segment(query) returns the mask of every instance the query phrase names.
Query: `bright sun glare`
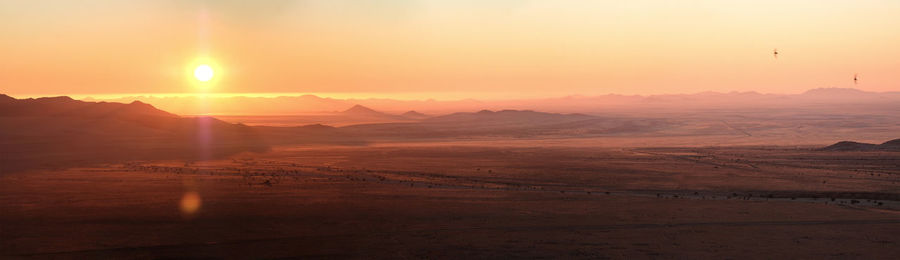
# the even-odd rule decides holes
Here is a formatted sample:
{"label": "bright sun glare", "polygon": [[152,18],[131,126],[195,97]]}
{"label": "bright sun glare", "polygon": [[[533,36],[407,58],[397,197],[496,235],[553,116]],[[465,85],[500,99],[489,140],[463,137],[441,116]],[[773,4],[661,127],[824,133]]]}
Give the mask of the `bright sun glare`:
{"label": "bright sun glare", "polygon": [[199,66],[194,70],[194,75],[197,80],[204,82],[206,82],[212,79],[214,75],[214,71],[213,70],[209,65],[204,64]]}

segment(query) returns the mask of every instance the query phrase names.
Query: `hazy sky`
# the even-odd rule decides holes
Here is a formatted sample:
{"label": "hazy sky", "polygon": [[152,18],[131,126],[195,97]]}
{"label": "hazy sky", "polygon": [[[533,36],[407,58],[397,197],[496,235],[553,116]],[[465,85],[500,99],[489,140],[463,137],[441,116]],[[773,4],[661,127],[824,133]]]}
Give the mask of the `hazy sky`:
{"label": "hazy sky", "polygon": [[[858,89],[900,92],[900,1],[887,0],[729,1],[686,1],[446,0],[199,1],[165,0],[139,1],[9,0],[0,2],[0,93],[19,95],[166,93],[340,93],[344,95],[448,98],[525,97],[615,93],[632,94],[685,93],[708,91],[755,91],[771,93],[795,93],[817,87],[853,87],[853,74],[859,73]],[[217,72],[213,83],[201,85],[189,75],[193,65],[209,62]],[[771,53],[774,47],[781,53],[776,60]]]}

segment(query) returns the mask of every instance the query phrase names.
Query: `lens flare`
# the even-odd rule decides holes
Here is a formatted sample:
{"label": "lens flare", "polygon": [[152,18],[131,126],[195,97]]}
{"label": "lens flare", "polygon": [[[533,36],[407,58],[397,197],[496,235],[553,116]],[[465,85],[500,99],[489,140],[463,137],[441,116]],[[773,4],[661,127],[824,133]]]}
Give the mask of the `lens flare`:
{"label": "lens flare", "polygon": [[202,201],[198,193],[194,192],[186,192],[183,196],[180,202],[180,209],[183,214],[187,216],[190,216],[196,213],[201,207]]}

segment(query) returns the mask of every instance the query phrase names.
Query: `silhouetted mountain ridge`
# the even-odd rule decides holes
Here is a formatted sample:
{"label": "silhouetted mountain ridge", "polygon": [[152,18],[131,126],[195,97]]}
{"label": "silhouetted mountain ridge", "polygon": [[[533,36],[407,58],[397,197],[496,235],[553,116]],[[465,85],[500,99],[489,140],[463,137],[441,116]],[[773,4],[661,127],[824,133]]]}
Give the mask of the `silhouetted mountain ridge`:
{"label": "silhouetted mountain ridge", "polygon": [[[213,98],[187,97],[131,97],[115,99],[111,101],[126,102],[139,99],[170,112],[185,115],[204,114],[209,113],[223,115],[296,115],[342,111],[349,107],[354,111],[366,112],[371,117],[372,111],[381,112],[398,113],[411,110],[433,115],[464,111],[476,111],[482,109],[505,109],[532,110],[569,113],[575,112],[592,114],[614,112],[621,113],[652,113],[667,114],[675,112],[690,113],[700,110],[743,109],[752,111],[764,108],[804,109],[816,111],[828,110],[842,112],[850,105],[853,110],[862,108],[880,110],[900,108],[900,92],[874,92],[848,88],[818,88],[798,94],[776,94],[753,92],[706,92],[687,94],[627,95],[612,94],[600,95],[574,95],[554,98],[520,99],[482,101],[473,99],[447,100],[433,100],[355,99],[324,98],[311,95],[268,97],[217,97]],[[202,106],[192,104],[208,104]]]}
{"label": "silhouetted mountain ridge", "polygon": [[382,115],[386,115],[385,113],[379,112],[367,107],[357,104],[352,107],[340,113],[350,115],[357,115],[370,116],[374,115],[378,116]]}
{"label": "silhouetted mountain ridge", "polygon": [[151,105],[138,101],[134,101],[128,104],[112,102],[87,102],[73,99],[66,96],[41,98],[17,99],[4,95],[3,102],[0,102],[0,116],[41,116],[64,117],[81,117],[85,118],[98,117],[108,117],[121,116],[125,117],[150,116],[170,117],[174,118],[179,116],[158,109]]}
{"label": "silhouetted mountain ridge", "polygon": [[16,100],[16,99],[4,94],[0,94],[0,104],[10,103],[11,102],[15,102]]}
{"label": "silhouetted mountain ridge", "polygon": [[410,110],[400,115],[403,117],[410,119],[424,119],[429,117],[428,115],[421,113],[418,112],[414,110]]}
{"label": "silhouetted mountain ridge", "polygon": [[268,148],[254,128],[243,125],[232,124],[210,117],[184,118],[158,109],[148,104],[137,101],[126,104],[111,102],[86,102],[63,97],[28,99],[9,99],[4,95],[0,100],[0,141],[5,156],[0,159],[0,172],[28,169],[38,167],[64,167],[75,162],[83,163],[118,162],[125,160],[171,159],[195,160],[212,158],[244,151],[262,151]]}
{"label": "silhouetted mountain ridge", "polygon": [[826,147],[822,150],[835,151],[873,151],[877,150],[884,151],[900,151],[900,139],[895,139],[879,144],[863,143],[859,142],[849,141],[842,141]]}

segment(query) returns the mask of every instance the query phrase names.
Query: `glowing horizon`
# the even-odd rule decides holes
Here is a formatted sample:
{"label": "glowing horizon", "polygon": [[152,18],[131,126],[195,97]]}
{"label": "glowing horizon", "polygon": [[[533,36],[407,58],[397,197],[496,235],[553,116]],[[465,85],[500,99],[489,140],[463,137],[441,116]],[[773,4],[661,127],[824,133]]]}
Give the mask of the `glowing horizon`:
{"label": "glowing horizon", "polygon": [[[497,0],[489,2],[424,0],[414,1],[270,1],[258,4],[233,1],[94,1],[85,3],[65,1],[0,2],[0,16],[6,26],[0,28],[7,40],[0,42],[0,93],[16,96],[86,96],[147,94],[164,95],[245,95],[249,93],[305,93],[357,98],[427,99],[510,99],[608,94],[643,95],[733,91],[790,94],[823,87],[857,88],[868,91],[900,91],[900,48],[900,15],[900,2],[872,1],[697,1],[675,2],[651,0],[618,2]],[[216,73],[208,87],[200,87],[192,74],[198,63],[209,63]],[[776,60],[770,52],[777,48],[780,54]],[[852,79],[858,73],[858,85]]]}
{"label": "glowing horizon", "polygon": [[[577,96],[582,97],[593,97],[609,95],[634,96],[646,97],[660,95],[690,95],[710,92],[717,93],[757,93],[767,95],[793,95],[800,94],[813,89],[807,89],[802,91],[785,93],[762,92],[752,91],[729,91],[725,92],[715,91],[672,93],[638,94],[604,93],[589,95],[578,94],[556,95],[516,96],[511,97],[503,93],[454,93],[450,92],[444,93],[329,93],[295,92],[247,93],[204,93],[200,92],[180,93],[117,93],[95,94],[65,94],[61,93],[9,95],[20,99],[65,96],[75,99],[112,100],[124,98],[156,98],[183,97],[224,98],[237,97],[260,98],[295,97],[310,95],[321,98],[344,99],[388,99],[402,101],[429,100],[444,101],[465,100],[469,99],[483,101],[516,100],[528,100],[550,98],[560,98]],[[863,91],[881,93],[898,91],[869,91],[858,88],[851,88]],[[481,95],[481,98],[472,98],[476,94]]]}

